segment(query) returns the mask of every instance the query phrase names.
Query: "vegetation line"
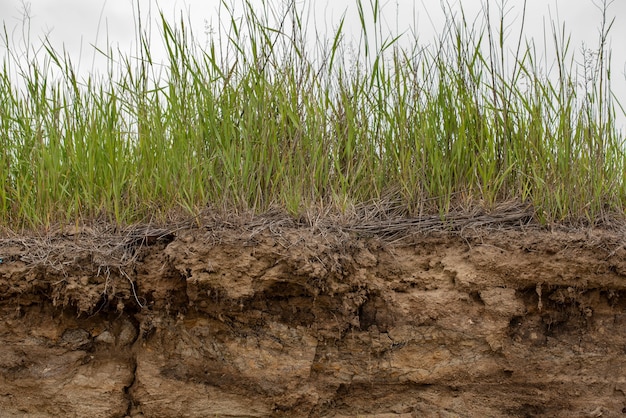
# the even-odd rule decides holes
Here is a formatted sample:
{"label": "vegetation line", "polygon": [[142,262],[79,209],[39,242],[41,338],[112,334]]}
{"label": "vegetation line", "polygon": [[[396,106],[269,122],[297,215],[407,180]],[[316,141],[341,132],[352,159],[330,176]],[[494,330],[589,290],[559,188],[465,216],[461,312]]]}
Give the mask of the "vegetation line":
{"label": "vegetation line", "polygon": [[[194,214],[208,205],[228,210],[239,209],[264,211],[275,206],[297,215],[317,206],[345,212],[363,203],[390,199],[409,216],[435,214],[445,218],[453,208],[468,204],[489,208],[511,199],[532,207],[534,215],[541,223],[583,220],[594,222],[610,213],[623,215],[626,204],[624,137],[615,125],[616,110],[624,111],[611,93],[611,74],[607,37],[612,24],[604,12],[597,51],[584,51],[582,65],[575,62],[567,33],[554,22],[549,36],[557,53],[557,76],[548,72],[532,41],[522,38],[524,19],[519,34],[508,34],[504,6],[500,20],[469,19],[446,8],[447,22],[435,44],[424,46],[415,39],[406,43],[407,34],[384,37],[378,2],[357,2],[362,35],[357,47],[345,43],[343,19],[330,39],[311,44],[307,36],[306,15],[296,2],[270,2],[260,10],[246,0],[242,17],[223,1],[221,12],[230,17],[203,49],[183,21],[177,26],[161,18],[161,34],[169,58],[164,68],[153,62],[149,38],[139,28],[136,56],[105,50],[110,66],[106,75],[80,80],[69,57],[44,41],[42,55],[16,50],[5,27],[3,41],[6,50],[0,80],[0,224],[7,226],[39,226],[103,217],[121,225],[182,211]],[[514,53],[508,51],[505,39],[516,35]]]}

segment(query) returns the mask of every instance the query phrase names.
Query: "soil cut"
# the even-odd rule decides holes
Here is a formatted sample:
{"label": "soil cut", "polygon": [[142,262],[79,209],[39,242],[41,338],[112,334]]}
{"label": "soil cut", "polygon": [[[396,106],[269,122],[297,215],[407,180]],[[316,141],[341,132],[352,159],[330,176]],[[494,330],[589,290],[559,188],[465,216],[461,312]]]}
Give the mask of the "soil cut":
{"label": "soil cut", "polygon": [[213,417],[501,417],[626,417],[626,242],[621,231],[596,228],[570,230],[498,224],[443,228],[386,228],[392,235],[362,227],[322,226],[289,218],[256,217],[235,222],[218,221],[168,228],[116,232],[113,227],[82,227],[39,235],[6,235],[0,242],[0,286],[1,304],[0,409],[2,417]]}

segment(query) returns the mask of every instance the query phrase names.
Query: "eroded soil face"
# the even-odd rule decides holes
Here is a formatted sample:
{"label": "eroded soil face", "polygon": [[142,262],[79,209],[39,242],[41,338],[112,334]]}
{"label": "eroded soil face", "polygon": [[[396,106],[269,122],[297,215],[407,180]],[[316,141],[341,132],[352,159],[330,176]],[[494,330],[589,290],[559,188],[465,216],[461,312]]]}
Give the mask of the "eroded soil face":
{"label": "eroded soil face", "polygon": [[265,416],[356,417],[489,416],[600,417],[626,416],[626,254],[621,235],[603,230],[549,232],[537,229],[480,229],[451,233],[413,234],[393,243],[377,237],[288,224],[259,223],[255,225],[181,228],[166,234],[151,234],[115,245],[87,229],[55,234],[44,239],[8,237],[0,245],[1,342],[0,371],[0,408],[3,416],[150,417]]}

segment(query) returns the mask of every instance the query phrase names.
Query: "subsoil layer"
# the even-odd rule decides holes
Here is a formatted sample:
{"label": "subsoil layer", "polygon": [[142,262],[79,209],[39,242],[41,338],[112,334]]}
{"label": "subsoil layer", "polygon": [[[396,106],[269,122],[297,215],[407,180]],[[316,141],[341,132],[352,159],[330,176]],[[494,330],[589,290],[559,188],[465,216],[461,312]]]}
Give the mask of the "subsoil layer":
{"label": "subsoil layer", "polygon": [[74,228],[38,236],[8,235],[0,240],[0,343],[0,409],[2,417],[267,417],[535,417],[626,417],[626,252],[623,232],[600,229],[548,230],[537,227],[480,227],[444,231],[416,232],[388,237],[283,220],[257,219],[239,223],[222,223],[118,233],[114,229]]}

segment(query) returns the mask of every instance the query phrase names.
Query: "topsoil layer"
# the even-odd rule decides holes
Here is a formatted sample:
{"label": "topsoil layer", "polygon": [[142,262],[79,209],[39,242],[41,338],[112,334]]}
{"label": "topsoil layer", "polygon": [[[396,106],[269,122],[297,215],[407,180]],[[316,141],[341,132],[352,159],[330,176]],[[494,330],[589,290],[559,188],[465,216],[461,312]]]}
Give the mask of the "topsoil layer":
{"label": "topsoil layer", "polygon": [[2,417],[213,417],[368,417],[617,417],[626,416],[626,256],[624,234],[600,229],[554,230],[508,224],[454,226],[447,231],[390,223],[385,227],[322,227],[293,220],[261,217],[237,222],[220,221],[166,229],[145,228],[119,233],[112,229],[75,228],[39,236],[5,236],[0,242],[0,342],[0,409]]}

